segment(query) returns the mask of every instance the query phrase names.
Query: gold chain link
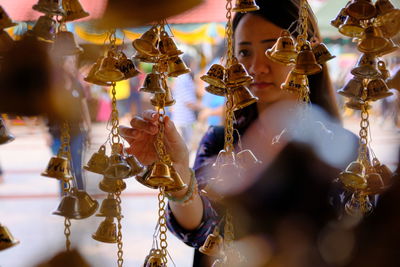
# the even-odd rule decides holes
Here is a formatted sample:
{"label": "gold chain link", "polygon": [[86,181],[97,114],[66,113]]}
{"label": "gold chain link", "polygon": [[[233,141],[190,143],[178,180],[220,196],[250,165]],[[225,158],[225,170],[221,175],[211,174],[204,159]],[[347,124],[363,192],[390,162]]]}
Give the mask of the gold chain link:
{"label": "gold chain link", "polygon": [[308,5],[307,0],[302,0],[301,2],[301,6],[299,11],[300,25],[300,32],[299,37],[303,39],[304,41],[307,40],[308,34],[307,36],[308,24],[308,11],[307,9]]}
{"label": "gold chain link", "polygon": [[158,207],[158,212],[159,220],[158,218],[159,230],[159,234],[160,246],[164,263],[166,265],[168,260],[167,257],[167,245],[168,247],[167,238],[167,229],[165,211],[165,206],[166,208],[164,189],[163,187],[160,187],[160,191],[158,195],[159,206]]}
{"label": "gold chain link", "polygon": [[66,250],[69,251],[70,251],[70,249],[71,243],[69,238],[71,233],[70,226],[71,228],[71,223],[69,218],[65,217],[64,224],[64,233],[66,240]]}
{"label": "gold chain link", "polygon": [[120,213],[117,218],[117,243],[118,251],[117,253],[118,259],[117,261],[118,267],[122,267],[123,265],[124,260],[123,259],[123,250],[122,231],[122,222],[121,224],[122,216],[122,211],[121,202],[122,202],[120,197],[121,193],[121,191],[119,191],[115,193],[117,204],[118,209],[120,212]]}
{"label": "gold chain link", "polygon": [[226,7],[227,12],[226,15],[227,21],[226,28],[227,48],[227,67],[231,66],[233,59],[233,38],[232,19],[232,0],[227,0]]}
{"label": "gold chain link", "polygon": [[363,163],[368,162],[368,157],[367,152],[368,154],[368,147],[367,149],[368,143],[368,136],[369,118],[369,114],[367,109],[368,105],[368,104],[367,100],[362,106],[361,115],[360,129],[359,134],[359,158]]}

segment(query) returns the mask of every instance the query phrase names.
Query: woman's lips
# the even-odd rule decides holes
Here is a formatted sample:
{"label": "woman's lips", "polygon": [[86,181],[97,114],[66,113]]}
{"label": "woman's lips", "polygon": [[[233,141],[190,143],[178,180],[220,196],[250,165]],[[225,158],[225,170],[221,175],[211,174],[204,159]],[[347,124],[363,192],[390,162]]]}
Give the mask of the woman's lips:
{"label": "woman's lips", "polygon": [[274,85],[273,83],[265,82],[255,82],[257,83],[252,83],[251,86],[252,87],[256,89],[265,89]]}

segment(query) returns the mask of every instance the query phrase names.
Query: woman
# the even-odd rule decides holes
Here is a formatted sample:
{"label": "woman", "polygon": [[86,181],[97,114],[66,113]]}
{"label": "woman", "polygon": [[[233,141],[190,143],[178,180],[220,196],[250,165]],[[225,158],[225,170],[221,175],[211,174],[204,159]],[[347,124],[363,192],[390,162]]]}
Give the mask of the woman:
{"label": "woman", "polygon": [[[234,47],[235,55],[255,80],[250,86],[251,91],[259,98],[258,102],[236,113],[236,119],[235,127],[241,135],[244,135],[256,120],[259,114],[266,113],[280,107],[275,105],[288,100],[295,100],[297,96],[281,90],[280,85],[284,83],[291,68],[271,61],[265,55],[265,51],[272,46],[280,36],[282,30],[287,29],[298,17],[298,1],[281,0],[275,1],[258,1],[261,10],[242,14],[236,14],[233,21],[234,35]],[[207,198],[199,195],[196,189],[192,194],[186,189],[175,193],[171,193],[172,197],[168,207],[168,224],[170,229],[187,244],[198,249],[219,222],[219,207],[215,205]],[[153,141],[158,131],[157,124],[158,115],[153,111],[146,111],[143,115],[134,117],[131,122],[132,128],[121,127],[121,133],[131,146],[127,151],[135,155],[144,164],[151,164],[157,158],[154,150]],[[217,154],[224,146],[224,132],[222,127],[210,127],[200,143],[193,169],[195,174],[199,189],[205,188],[209,178],[209,172]],[[167,117],[165,121],[165,131],[167,147],[172,159],[175,168],[188,185],[191,181],[191,173],[189,169],[189,162],[188,151],[171,120]],[[319,106],[336,120],[340,121],[326,67],[325,65],[322,72],[310,77],[311,102]],[[282,131],[278,122],[275,127],[264,128],[260,127],[250,132],[267,140],[271,140]],[[286,143],[279,146],[268,146],[261,149],[267,155],[256,155],[266,161],[272,162],[275,157],[284,148]],[[318,33],[315,21],[309,20],[309,37],[313,33],[318,38]],[[194,266],[208,266],[200,264],[199,253],[196,249]],[[257,144],[244,142],[252,149],[256,148]]]}

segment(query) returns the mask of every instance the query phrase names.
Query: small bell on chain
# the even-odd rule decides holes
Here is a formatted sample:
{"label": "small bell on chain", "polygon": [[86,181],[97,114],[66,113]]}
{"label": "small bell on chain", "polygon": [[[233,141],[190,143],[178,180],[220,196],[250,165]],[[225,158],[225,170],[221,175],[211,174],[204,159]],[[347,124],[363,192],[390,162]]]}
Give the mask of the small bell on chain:
{"label": "small bell on chain", "polygon": [[364,189],[367,185],[367,182],[365,178],[365,167],[361,162],[357,161],[352,161],[347,167],[345,171],[340,173],[339,175],[339,179],[340,179],[344,186],[352,190],[360,190]]}
{"label": "small bell on chain", "polygon": [[84,219],[89,217],[93,215],[96,211],[99,205],[97,200],[94,200],[86,191],[82,190],[74,190],[73,193],[77,199],[78,201],[78,210],[79,216],[74,219]]}
{"label": "small bell on chain", "polygon": [[380,57],[384,55],[392,53],[398,50],[399,48],[400,47],[396,44],[395,44],[393,40],[389,38],[388,41],[387,45],[377,52],[376,53],[378,57]]}
{"label": "small bell on chain", "polygon": [[376,158],[375,158],[371,161],[373,162],[373,166],[375,170],[381,177],[383,181],[385,187],[387,187],[391,185],[392,183],[393,173],[385,164],[381,164],[379,160]]}
{"label": "small bell on chain", "polygon": [[112,193],[121,192],[126,189],[126,183],[121,179],[116,179],[104,177],[99,184],[99,186],[100,190],[101,190],[108,193]]}
{"label": "small bell on chain", "polygon": [[96,78],[104,82],[115,82],[123,80],[125,77],[123,73],[117,68],[117,59],[116,59],[114,54],[112,51],[108,51],[107,56],[102,59],[100,66],[98,70],[95,74]]}
{"label": "small bell on chain", "polygon": [[232,93],[233,101],[233,110],[238,110],[246,107],[258,101],[258,97],[254,96],[253,94],[247,87],[243,86],[237,86],[239,87],[232,88],[233,94]]}
{"label": "small bell on chain", "polygon": [[224,88],[218,87],[211,85],[209,85],[205,87],[205,90],[209,93],[214,94],[212,95],[222,96],[226,96],[226,89]]}
{"label": "small bell on chain", "polygon": [[382,178],[379,173],[378,174],[373,166],[369,166],[367,169],[365,178],[366,178],[367,183],[367,187],[366,188],[362,190],[364,194],[369,195],[373,195],[382,193],[385,188],[384,185]]}
{"label": "small bell on chain", "polygon": [[167,186],[165,190],[168,192],[174,192],[182,190],[186,188],[187,188],[187,186],[182,179],[179,174],[175,169],[173,166],[169,166],[171,178],[174,180],[174,183],[168,186]]}
{"label": "small bell on chain", "polygon": [[149,177],[144,181],[148,184],[152,186],[159,187],[166,187],[171,185],[175,182],[171,176],[169,166],[161,161],[156,161],[158,162],[155,162],[151,170]]}
{"label": "small bell on chain", "polygon": [[386,65],[384,61],[380,60],[379,62],[378,60],[378,69],[381,74],[381,78],[385,81],[389,78],[390,78],[390,73],[388,69],[387,70]]}
{"label": "small bell on chain", "polygon": [[296,61],[297,56],[297,52],[295,48],[295,42],[293,38],[287,30],[282,30],[281,35],[278,39],[276,43],[274,50],[270,52],[272,53],[266,53],[267,57],[271,58],[273,61],[282,63],[287,65],[294,64]]}
{"label": "small bell on chain", "polygon": [[65,24],[66,23],[62,23],[59,28],[59,30],[56,34],[54,42],[52,49],[54,54],[61,57],[64,56],[70,56],[79,54],[83,52],[83,50],[77,43],[72,32],[67,31]]}
{"label": "small bell on chain", "polygon": [[377,0],[375,4],[376,9],[378,14],[376,20],[377,24],[380,25],[385,36],[389,38],[395,36],[400,30],[400,10],[395,8],[392,3],[388,0]]}
{"label": "small bell on chain", "polygon": [[156,93],[150,100],[151,104],[156,107],[165,107],[174,105],[176,101],[173,99],[172,95],[171,90],[168,86],[165,79],[163,79],[162,83],[165,91],[165,93]]}
{"label": "small bell on chain", "polygon": [[168,59],[168,76],[173,77],[177,77],[184,74],[188,73],[192,70],[190,70],[179,56],[174,56]]}
{"label": "small bell on chain", "polygon": [[131,170],[131,169],[122,153],[122,144],[117,143],[112,145],[112,154],[109,159],[109,163],[107,168],[104,172],[104,175],[108,177],[109,178],[118,179],[122,179],[127,177]]}
{"label": "small bell on chain", "polygon": [[225,80],[225,84],[228,86],[234,87],[239,86],[246,85],[252,82],[253,82],[253,78],[248,74],[243,64],[239,63],[236,59],[235,61],[227,70]]}
{"label": "small bell on chain", "polygon": [[315,74],[322,71],[322,68],[317,62],[314,55],[311,50],[309,42],[305,44],[301,45],[299,54],[298,54],[295,67],[293,70],[293,72],[300,74],[306,75],[310,75]]}
{"label": "small bell on chain", "polygon": [[159,93],[165,93],[165,90],[162,85],[162,79],[160,74],[156,73],[150,73],[146,75],[143,86],[139,89],[139,91],[144,92],[156,94]]}
{"label": "small bell on chain", "polygon": [[19,244],[19,241],[14,238],[8,228],[0,223],[0,251],[1,251]]}
{"label": "small bell on chain", "polygon": [[102,201],[99,212],[99,213],[95,215],[98,217],[111,217],[116,218],[121,217],[121,211],[117,201],[112,195],[113,194],[109,194],[107,198]]}
{"label": "small bell on chain", "polygon": [[153,164],[146,167],[144,169],[141,173],[135,176],[135,179],[140,183],[143,185],[152,189],[157,189],[158,187],[159,186],[154,186],[149,184],[146,182],[150,176],[154,165],[154,162]]}
{"label": "small bell on chain", "polygon": [[223,246],[224,244],[222,236],[219,234],[219,230],[218,227],[215,227],[213,233],[209,234],[205,242],[199,249],[200,252],[209,256],[214,257],[223,257],[224,253],[223,252]]}
{"label": "small bell on chain", "polygon": [[330,24],[335,27],[338,28],[344,23],[348,14],[347,15],[346,8],[342,8],[339,13],[334,20],[331,21]]}
{"label": "small bell on chain", "polygon": [[87,164],[83,168],[88,171],[100,174],[103,174],[107,167],[108,167],[109,159],[107,155],[106,154],[106,149],[104,145],[102,145],[97,152],[93,154]]}
{"label": "small bell on chain", "polygon": [[[351,99],[347,102],[345,104],[346,107],[355,110],[362,110],[362,108],[365,104],[366,103],[362,100],[358,98],[349,98]],[[367,111],[369,108],[370,110],[372,106],[368,104],[366,107]]]}
{"label": "small bell on chain", "polygon": [[375,80],[370,80],[367,86],[367,100],[370,101],[375,101],[393,95],[393,93],[389,91],[389,89],[387,85],[383,79],[373,79]]}
{"label": "small bell on chain", "polygon": [[64,11],[63,11],[59,2],[61,2],[58,0],[39,0],[37,4],[36,4],[31,8],[33,9],[40,12],[45,14],[54,16],[54,15],[58,16],[62,16],[64,15]]}
{"label": "small bell on chain", "polygon": [[364,31],[364,29],[361,25],[359,20],[350,16],[347,16],[347,17],[343,24],[339,26],[339,32],[344,35],[350,37],[354,38],[355,37],[360,37]]}
{"label": "small bell on chain", "polygon": [[158,59],[156,56],[149,56],[145,54],[141,53],[138,51],[137,51],[132,58],[139,61],[147,63],[157,63]]}
{"label": "small bell on chain", "polygon": [[360,52],[367,53],[374,53],[378,52],[382,50],[389,45],[390,45],[389,41],[384,37],[382,32],[379,27],[372,26],[368,26],[370,27],[367,27],[362,35],[361,40],[358,44],[357,47]]}
{"label": "small bell on chain", "polygon": [[46,15],[39,17],[38,21],[35,24],[32,29],[32,34],[38,38],[39,40],[49,42],[53,42],[55,38],[56,26],[56,21],[47,15]]}
{"label": "small bell on chain", "polygon": [[256,4],[255,0],[236,0],[235,5],[232,10],[234,12],[248,12],[255,11],[260,9],[258,5]]}
{"label": "small bell on chain", "polygon": [[349,98],[355,98],[362,99],[363,95],[364,86],[363,81],[363,79],[356,76],[355,76],[345,84],[343,88],[342,88],[337,91],[339,94]]}
{"label": "small bell on chain", "polygon": [[368,196],[363,194],[363,193],[357,191],[357,192],[353,193],[353,194],[350,200],[345,205],[345,209],[346,213],[352,216],[357,217],[362,217],[362,216],[371,212],[373,207],[372,206],[371,202],[369,200]]}
{"label": "small bell on chain", "polygon": [[72,21],[76,20],[89,16],[89,13],[85,11],[79,1],[80,0],[62,0],[62,7],[65,13],[65,16],[63,17],[64,21]]}
{"label": "small bell on chain", "polygon": [[153,27],[144,33],[140,38],[133,41],[132,44],[135,49],[142,54],[149,56],[158,56],[160,53],[158,49],[157,48],[159,40],[159,35],[157,27],[153,26]]}
{"label": "small bell on chain", "polygon": [[213,64],[205,75],[201,76],[201,79],[209,84],[218,88],[225,88],[225,82],[224,84],[225,75],[225,71],[226,73],[225,67],[219,64]]}
{"label": "small bell on chain", "polygon": [[281,84],[281,89],[293,93],[301,94],[303,92],[309,92],[308,79],[306,75],[296,73],[292,71],[291,71],[287,77],[285,83]]}
{"label": "small bell on chain", "polygon": [[105,82],[98,79],[95,74],[99,69],[102,61],[104,57],[101,57],[97,59],[97,60],[92,66],[88,74],[84,79],[86,82],[102,86],[108,86],[112,85],[108,82]]}
{"label": "small bell on chain", "polygon": [[70,166],[68,159],[60,155],[56,155],[58,156],[54,156],[51,158],[45,171],[40,174],[43,176],[49,177],[51,178],[55,178],[59,180],[67,180],[72,179],[71,171]]}
{"label": "small bell on chain", "polygon": [[144,267],[166,267],[166,265],[164,264],[161,250],[157,249],[153,249],[150,255],[149,254],[147,259],[146,259]]}
{"label": "small bell on chain", "polygon": [[168,56],[169,57],[177,56],[183,54],[183,52],[177,48],[177,46],[174,41],[168,34],[165,30],[161,31],[161,38],[159,44],[159,49],[161,53]]}
{"label": "small bell on chain", "polygon": [[351,16],[357,19],[364,20],[370,19],[374,17],[376,15],[376,11],[375,7],[372,2],[372,0],[352,0],[350,4],[346,7],[346,12]]}
{"label": "small bell on chain", "polygon": [[115,223],[114,222],[114,218],[110,217],[106,217],[104,221],[102,221],[96,232],[92,235],[92,238],[98,241],[108,243],[117,243],[117,228]]}
{"label": "small bell on chain", "polygon": [[64,195],[56,211],[53,212],[54,215],[57,215],[72,219],[80,219],[79,208],[78,204],[79,206],[78,200],[75,196],[71,194]]}
{"label": "small bell on chain", "polygon": [[363,54],[359,59],[357,63],[357,67],[353,68],[351,71],[352,74],[360,77],[369,79],[373,78],[378,77],[380,73],[379,72],[377,68],[377,60],[375,55],[373,54]]}
{"label": "small bell on chain", "polygon": [[128,178],[136,175],[140,173],[144,170],[144,167],[137,158],[133,155],[129,155],[127,156],[126,157],[126,161],[130,167],[131,168],[131,172],[129,174],[126,178]]}
{"label": "small bell on chain", "polygon": [[0,6],[0,30],[2,30],[6,28],[12,27],[17,25],[16,23],[12,22],[12,21],[6,12],[3,8],[4,7]]}
{"label": "small bell on chain", "polygon": [[316,46],[312,48],[312,52],[314,53],[316,59],[319,64],[322,64],[336,57],[330,53],[328,49],[324,43],[320,43],[316,45]]}
{"label": "small bell on chain", "polygon": [[5,124],[4,120],[0,116],[0,145],[2,145],[10,142],[14,140],[15,138],[9,131]]}
{"label": "small bell on chain", "polygon": [[116,66],[124,75],[124,78],[127,79],[137,76],[140,73],[136,68],[132,60],[128,59],[124,53],[122,52],[120,52]]}

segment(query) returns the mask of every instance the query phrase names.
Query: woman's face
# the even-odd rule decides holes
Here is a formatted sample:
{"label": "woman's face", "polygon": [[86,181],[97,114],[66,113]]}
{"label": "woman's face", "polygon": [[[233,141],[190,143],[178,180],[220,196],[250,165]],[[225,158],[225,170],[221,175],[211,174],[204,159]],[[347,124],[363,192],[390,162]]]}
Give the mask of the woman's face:
{"label": "woman's face", "polygon": [[279,63],[275,63],[266,57],[265,52],[267,49],[271,48],[279,37],[282,29],[259,16],[252,14],[246,14],[240,21],[235,31],[235,38],[234,45],[235,55],[238,59],[245,67],[249,73],[255,80],[250,86],[251,91],[259,98],[259,108],[262,108],[272,103],[283,100],[296,98],[296,95],[288,93],[280,88],[281,84],[285,82],[287,76],[292,68]]}

